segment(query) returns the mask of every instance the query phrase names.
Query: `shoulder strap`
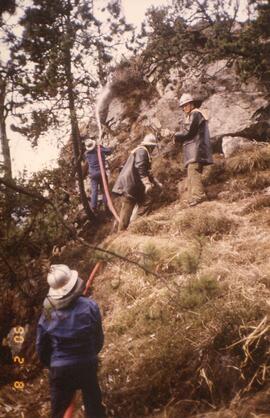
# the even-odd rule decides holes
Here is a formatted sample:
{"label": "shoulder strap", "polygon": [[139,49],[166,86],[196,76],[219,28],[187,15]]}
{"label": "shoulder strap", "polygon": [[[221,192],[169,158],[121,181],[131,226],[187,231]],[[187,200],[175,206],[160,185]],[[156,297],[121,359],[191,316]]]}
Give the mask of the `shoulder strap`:
{"label": "shoulder strap", "polygon": [[200,113],[204,118],[206,120],[208,120],[209,116],[208,118],[208,112],[206,110],[202,111],[201,109],[195,108],[190,112],[190,114],[195,111]]}
{"label": "shoulder strap", "polygon": [[150,154],[148,150],[145,146],[141,145],[138,146],[130,152],[133,153],[134,153],[139,149],[144,149],[147,153],[149,161],[150,162],[151,162],[151,158]]}

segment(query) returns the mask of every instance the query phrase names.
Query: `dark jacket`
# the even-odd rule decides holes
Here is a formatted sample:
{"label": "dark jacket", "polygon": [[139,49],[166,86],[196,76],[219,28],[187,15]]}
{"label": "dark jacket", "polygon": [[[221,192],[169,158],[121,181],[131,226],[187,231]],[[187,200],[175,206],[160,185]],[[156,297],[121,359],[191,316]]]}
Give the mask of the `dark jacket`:
{"label": "dark jacket", "polygon": [[149,153],[146,147],[142,146],[138,146],[135,150],[132,151],[120,173],[116,181],[112,191],[116,194],[123,195],[131,197],[135,199],[140,199],[144,192],[144,186],[141,180],[142,178],[147,177],[152,181],[152,176],[150,172],[151,168],[151,158]]}
{"label": "dark jacket", "polygon": [[184,132],[182,133],[177,132],[175,135],[175,141],[183,143],[184,163],[186,167],[190,163],[196,162],[205,165],[211,164],[213,163],[209,132],[207,119],[203,116],[202,112],[195,108],[189,115],[189,120],[186,128]]}
{"label": "dark jacket", "polygon": [[[100,174],[100,169],[97,151],[97,147],[96,147],[91,151],[85,152],[85,158],[88,164],[89,173],[90,177],[95,177]],[[111,147],[105,147],[101,145],[100,147],[101,149],[101,153],[103,164],[104,168],[105,166],[105,158],[106,156],[111,154],[113,150]]]}
{"label": "dark jacket", "polygon": [[88,298],[80,296],[71,303],[68,307],[61,309],[53,309],[48,319],[44,312],[39,319],[37,332],[36,345],[37,352],[42,363],[48,367],[55,367],[93,362],[97,360],[97,355],[102,348],[104,340],[100,312],[96,302]]}

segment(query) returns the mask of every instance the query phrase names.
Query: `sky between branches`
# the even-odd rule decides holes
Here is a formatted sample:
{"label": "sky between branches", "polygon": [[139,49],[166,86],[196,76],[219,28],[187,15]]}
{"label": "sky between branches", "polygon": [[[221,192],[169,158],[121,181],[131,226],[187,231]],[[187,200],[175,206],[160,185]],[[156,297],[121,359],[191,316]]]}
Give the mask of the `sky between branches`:
{"label": "sky between branches", "polygon": [[[10,139],[10,143],[12,162],[13,175],[17,176],[25,170],[29,173],[38,171],[47,168],[54,167],[56,163],[59,154],[59,150],[53,138],[53,133],[50,133],[47,138],[42,139],[39,146],[34,150],[29,143],[20,134],[13,132],[8,129],[8,134]],[[165,6],[168,4],[168,0],[122,0],[122,7],[123,13],[126,17],[127,22],[139,27],[143,20],[147,9],[152,6]],[[99,15],[98,9],[105,5],[109,2],[106,0],[96,0],[97,7],[97,15]],[[20,2],[26,5],[31,4],[31,0],[24,0]],[[1,39],[0,41],[0,48],[1,46]]]}

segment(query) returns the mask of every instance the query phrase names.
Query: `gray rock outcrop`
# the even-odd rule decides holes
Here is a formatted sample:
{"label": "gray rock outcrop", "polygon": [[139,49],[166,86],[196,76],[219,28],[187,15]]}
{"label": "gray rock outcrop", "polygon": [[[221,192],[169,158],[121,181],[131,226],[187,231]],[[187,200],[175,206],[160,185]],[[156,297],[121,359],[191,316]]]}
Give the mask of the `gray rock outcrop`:
{"label": "gray rock outcrop", "polygon": [[173,135],[175,131],[180,130],[184,121],[184,116],[179,108],[178,101],[180,95],[184,92],[189,92],[199,98],[203,98],[202,110],[208,112],[210,133],[213,143],[215,152],[223,152],[226,157],[230,155],[239,147],[244,147],[249,144],[248,140],[259,141],[268,141],[270,137],[270,106],[265,92],[255,79],[246,84],[242,82],[233,66],[228,66],[227,61],[221,60],[205,66],[197,63],[197,67],[192,68],[190,58],[186,57],[183,63],[183,68],[173,68],[162,81],[158,67],[152,72],[148,80],[156,88],[156,95],[141,101],[140,105],[132,110],[134,117],[127,117],[127,106],[131,105],[125,101],[125,97],[116,97],[110,93],[110,89],[106,86],[99,102],[100,111],[105,109],[102,115],[102,122],[109,126],[112,135],[121,142],[124,142],[120,137],[123,132],[129,132],[131,136],[125,135],[132,141],[138,139],[142,132],[150,129],[158,133],[163,139]]}

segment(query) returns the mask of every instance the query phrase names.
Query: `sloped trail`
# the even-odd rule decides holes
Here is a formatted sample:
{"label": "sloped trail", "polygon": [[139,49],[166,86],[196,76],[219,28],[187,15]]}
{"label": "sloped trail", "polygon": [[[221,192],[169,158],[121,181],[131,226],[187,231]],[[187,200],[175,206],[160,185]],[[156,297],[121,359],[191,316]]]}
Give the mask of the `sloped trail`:
{"label": "sloped trail", "polygon": [[[267,287],[255,289],[252,285],[252,280],[258,276],[262,277],[266,272],[270,262],[265,262],[265,256],[269,248],[270,216],[270,205],[256,208],[256,202],[264,196],[260,191],[248,197],[233,201],[223,199],[206,202],[194,208],[185,208],[182,203],[174,203],[154,213],[148,217],[139,219],[131,225],[129,231],[114,236],[113,248],[129,250],[137,255],[145,252],[145,246],[150,244],[165,249],[170,247],[174,250],[202,236],[208,240],[200,257],[200,268],[205,267],[209,262],[209,255],[214,258],[211,262],[211,268],[227,274],[229,264],[229,273],[234,279],[234,290],[238,285],[247,300],[255,300],[257,292],[263,290],[263,297],[270,296]],[[47,372],[43,371],[31,381],[27,381],[23,390],[15,390],[13,385],[8,385],[0,389],[0,417],[10,418],[25,417],[30,418],[49,417],[49,393]],[[110,274],[110,267],[113,273],[114,261],[110,261],[108,266],[97,279],[99,284],[103,281],[104,274]],[[102,361],[109,354],[111,340],[109,341],[102,355]],[[154,415],[150,413],[144,416],[161,418],[168,416],[158,411]],[[84,416],[79,402],[74,418]],[[101,295],[97,284],[95,293],[102,304],[106,304],[107,300],[100,300]],[[165,275],[170,271],[169,266],[167,272],[161,262],[161,268]],[[242,278],[246,274],[246,286],[243,286]],[[106,333],[106,319],[105,321],[105,335]]]}

